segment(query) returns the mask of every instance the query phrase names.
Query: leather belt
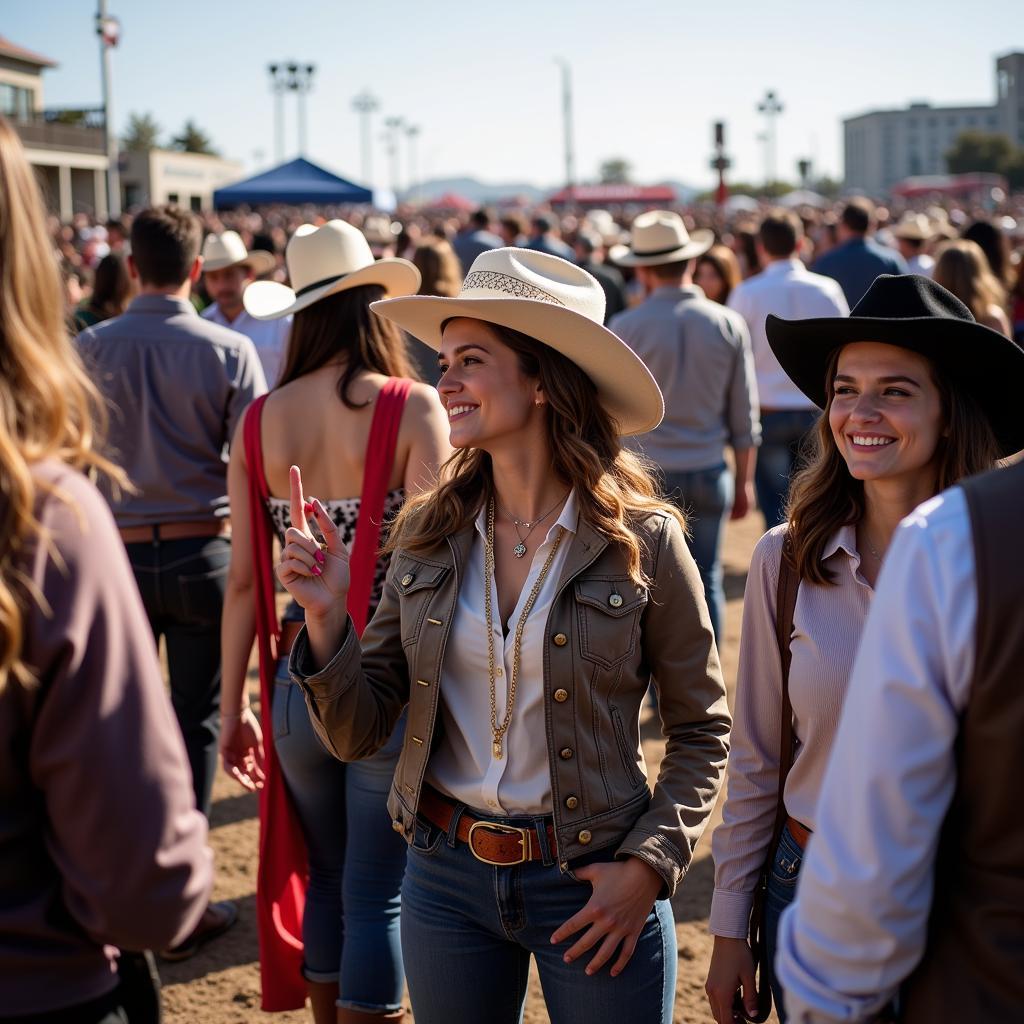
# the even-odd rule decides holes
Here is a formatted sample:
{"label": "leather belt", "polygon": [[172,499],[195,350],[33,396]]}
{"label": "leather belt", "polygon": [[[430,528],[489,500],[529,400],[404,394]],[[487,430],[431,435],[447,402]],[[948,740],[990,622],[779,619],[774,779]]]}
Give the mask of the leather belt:
{"label": "leather belt", "polygon": [[[519,827],[478,819],[464,810],[457,825],[456,838],[469,846],[470,851],[477,860],[490,865],[506,867],[544,858],[545,841],[549,850],[555,850],[555,835],[552,823],[546,825],[546,837],[539,837],[535,827]],[[446,833],[449,828],[457,805],[425,784],[420,795],[418,812],[432,824]]]}
{"label": "leather belt", "polygon": [[812,834],[811,830],[791,816],[787,818],[786,825],[791,835],[801,849],[805,849],[808,841]]}
{"label": "leather belt", "polygon": [[282,622],[277,648],[277,654],[278,658],[287,657],[289,654],[304,624],[304,620],[298,620],[290,619]]}
{"label": "leather belt", "polygon": [[190,521],[119,528],[119,533],[124,543],[156,542],[164,540],[227,536],[231,533],[230,520],[226,517],[216,520]]}

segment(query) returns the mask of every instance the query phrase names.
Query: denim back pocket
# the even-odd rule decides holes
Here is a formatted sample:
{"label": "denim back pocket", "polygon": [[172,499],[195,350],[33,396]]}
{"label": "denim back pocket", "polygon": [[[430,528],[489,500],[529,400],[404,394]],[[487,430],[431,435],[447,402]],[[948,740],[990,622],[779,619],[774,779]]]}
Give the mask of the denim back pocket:
{"label": "denim back pocket", "polygon": [[773,881],[778,885],[787,886],[795,886],[798,879],[803,857],[803,851],[789,833],[788,828],[784,828],[772,862],[771,872]]}

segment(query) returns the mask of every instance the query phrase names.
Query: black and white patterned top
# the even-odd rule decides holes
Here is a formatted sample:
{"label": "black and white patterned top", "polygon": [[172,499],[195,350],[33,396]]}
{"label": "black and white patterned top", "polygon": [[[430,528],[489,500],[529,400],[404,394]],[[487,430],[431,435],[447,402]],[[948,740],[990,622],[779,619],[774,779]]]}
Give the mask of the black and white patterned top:
{"label": "black and white patterned top", "polygon": [[[354,539],[361,501],[359,497],[322,502],[338,529],[345,544],[351,547]],[[267,501],[268,510],[279,541],[283,542],[285,532],[291,524],[289,499],[269,497]],[[380,545],[385,542],[389,525],[406,499],[404,488],[397,488],[386,495],[384,503],[384,523],[381,534]],[[389,557],[382,557],[378,559],[371,593],[369,613],[371,617],[380,599],[389,561]],[[322,538],[315,524],[310,523],[311,530],[318,541]],[[293,617],[290,609],[285,618]],[[300,609],[298,617],[302,618]]]}

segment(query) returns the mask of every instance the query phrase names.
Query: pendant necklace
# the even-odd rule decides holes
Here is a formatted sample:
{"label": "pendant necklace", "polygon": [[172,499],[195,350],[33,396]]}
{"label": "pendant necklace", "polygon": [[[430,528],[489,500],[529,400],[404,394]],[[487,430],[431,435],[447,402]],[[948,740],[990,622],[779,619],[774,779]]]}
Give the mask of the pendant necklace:
{"label": "pendant necklace", "polygon": [[[539,524],[545,520],[558,506],[566,500],[567,495],[560,498],[546,513],[531,521],[520,520],[509,516],[502,508],[501,512],[509,518],[519,539],[519,543],[513,548],[513,553],[516,558],[523,558],[527,553],[526,542]],[[525,534],[521,533],[521,528],[527,530]]]}

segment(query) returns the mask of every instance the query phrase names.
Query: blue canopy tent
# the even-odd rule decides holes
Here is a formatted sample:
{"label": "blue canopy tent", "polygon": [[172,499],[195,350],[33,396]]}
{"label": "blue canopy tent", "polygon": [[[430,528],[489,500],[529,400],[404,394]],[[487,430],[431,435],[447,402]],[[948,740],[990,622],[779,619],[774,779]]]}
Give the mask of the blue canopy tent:
{"label": "blue canopy tent", "polygon": [[356,204],[372,202],[373,194],[371,190],[352,183],[301,157],[244,180],[216,190],[213,195],[214,207],[220,209],[244,205],[253,206],[279,203],[294,205],[311,203],[328,205],[349,203]]}

